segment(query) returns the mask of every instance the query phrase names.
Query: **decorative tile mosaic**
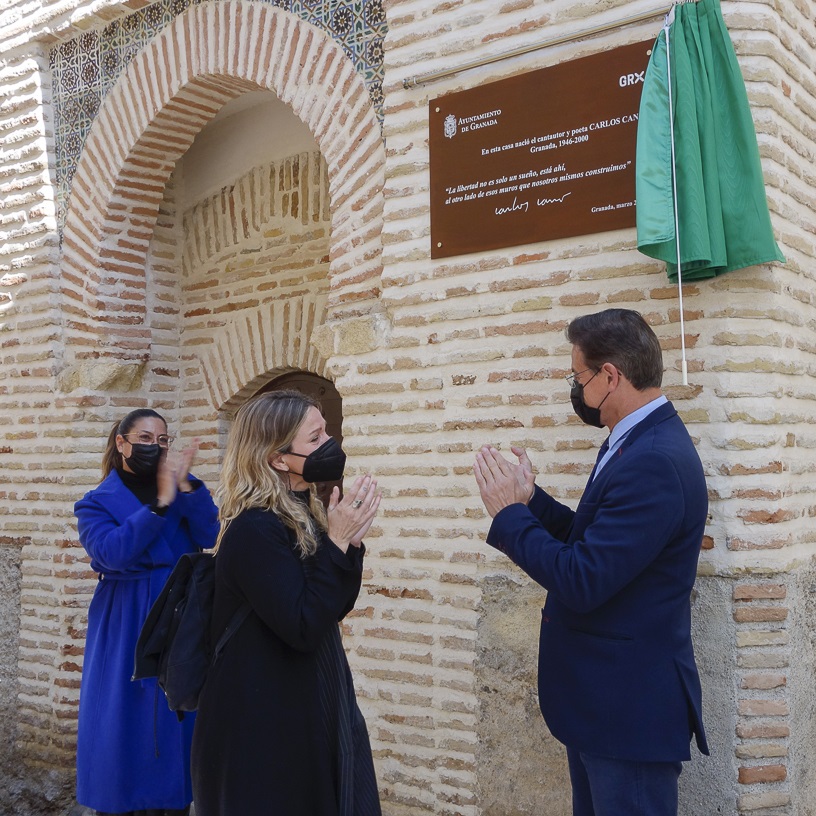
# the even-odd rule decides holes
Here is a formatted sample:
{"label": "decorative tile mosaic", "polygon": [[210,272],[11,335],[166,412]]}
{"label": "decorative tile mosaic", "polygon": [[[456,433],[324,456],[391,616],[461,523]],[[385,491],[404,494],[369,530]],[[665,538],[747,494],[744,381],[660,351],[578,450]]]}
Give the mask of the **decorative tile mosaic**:
{"label": "decorative tile mosaic", "polygon": [[[60,233],[64,224],[65,210],[74,172],[88,132],[103,100],[131,59],[172,20],[192,5],[219,0],[160,0],[97,31],[90,31],[55,46],[50,54],[53,89],[55,128],[57,198]],[[383,41],[388,29],[381,0],[258,0],[287,10],[328,33],[343,49],[365,82],[378,116],[382,122]]]}

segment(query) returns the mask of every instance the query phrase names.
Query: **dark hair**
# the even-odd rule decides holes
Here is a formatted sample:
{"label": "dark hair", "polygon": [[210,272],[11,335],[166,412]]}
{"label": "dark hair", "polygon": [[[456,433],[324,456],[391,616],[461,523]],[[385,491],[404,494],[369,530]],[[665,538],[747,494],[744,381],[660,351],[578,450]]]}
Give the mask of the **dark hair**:
{"label": "dark hair", "polygon": [[581,351],[588,367],[598,371],[604,363],[612,363],[638,391],[661,386],[663,369],[662,351],[657,336],[638,311],[615,308],[577,318],[569,323],[565,333],[568,340]]}
{"label": "dark hair", "polygon": [[116,446],[116,435],[127,435],[139,419],[146,417],[158,418],[167,426],[166,420],[155,409],[141,408],[130,412],[122,420],[115,423],[110,431],[102,461],[102,473],[104,478],[121,463],[121,457]]}

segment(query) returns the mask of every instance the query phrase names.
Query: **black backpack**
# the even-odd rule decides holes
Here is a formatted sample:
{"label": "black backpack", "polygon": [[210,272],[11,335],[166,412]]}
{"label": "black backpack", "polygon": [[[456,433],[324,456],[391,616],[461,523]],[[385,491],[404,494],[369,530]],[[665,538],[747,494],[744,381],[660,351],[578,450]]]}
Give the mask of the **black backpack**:
{"label": "black backpack", "polygon": [[197,710],[199,697],[209,669],[219,656],[225,645],[249,613],[251,607],[245,602],[237,611],[212,648],[210,633],[215,581],[215,558],[211,553],[187,553],[180,558],[150,610],[141,630],[136,647],[133,681],[157,676],[159,687],[164,691],[170,709],[177,712]]}

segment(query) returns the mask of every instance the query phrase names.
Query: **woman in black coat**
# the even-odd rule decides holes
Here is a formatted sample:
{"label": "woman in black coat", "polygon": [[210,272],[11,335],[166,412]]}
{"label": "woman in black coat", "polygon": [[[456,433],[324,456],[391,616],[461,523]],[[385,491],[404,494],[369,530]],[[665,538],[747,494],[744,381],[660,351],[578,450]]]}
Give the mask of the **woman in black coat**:
{"label": "woman in black coat", "polygon": [[219,492],[222,527],[217,547],[213,643],[245,602],[252,608],[210,671],[201,696],[193,740],[192,769],[196,816],[381,816],[367,727],[358,708],[338,622],[353,608],[360,588],[364,551],[362,537],[370,527],[381,498],[370,476],[359,477],[341,501],[336,487],[325,511],[311,484],[341,478],[346,456],[327,432],[317,403],[297,391],[268,392],[246,403],[238,413],[229,436]]}

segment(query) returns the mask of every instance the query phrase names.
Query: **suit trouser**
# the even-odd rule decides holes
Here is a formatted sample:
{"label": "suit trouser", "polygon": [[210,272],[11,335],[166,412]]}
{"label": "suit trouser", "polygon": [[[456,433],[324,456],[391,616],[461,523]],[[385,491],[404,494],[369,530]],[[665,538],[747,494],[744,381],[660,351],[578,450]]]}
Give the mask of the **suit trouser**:
{"label": "suit trouser", "polygon": [[567,748],[573,799],[573,816],[678,816],[678,781],[683,765],[679,762],[637,762],[595,756]]}

